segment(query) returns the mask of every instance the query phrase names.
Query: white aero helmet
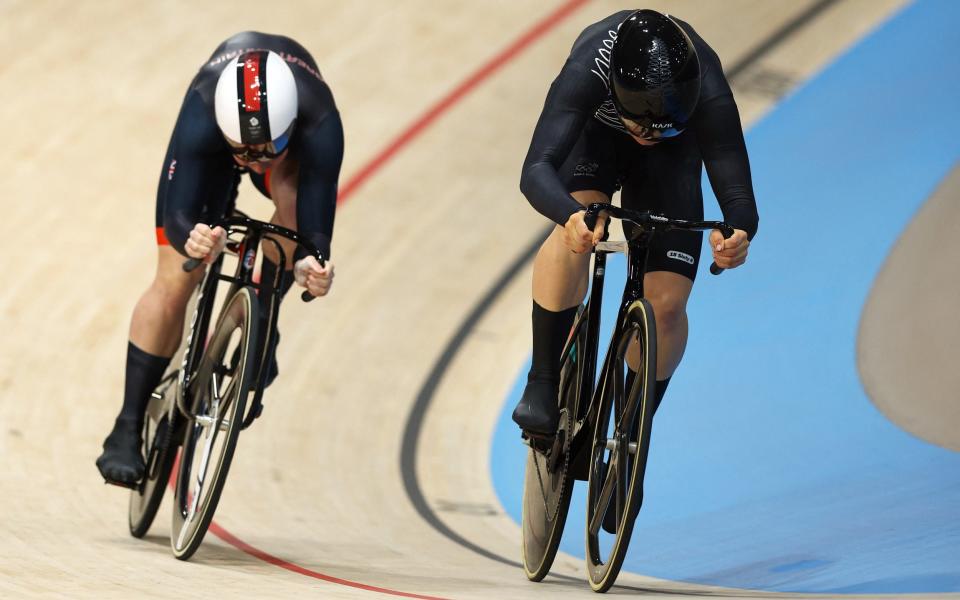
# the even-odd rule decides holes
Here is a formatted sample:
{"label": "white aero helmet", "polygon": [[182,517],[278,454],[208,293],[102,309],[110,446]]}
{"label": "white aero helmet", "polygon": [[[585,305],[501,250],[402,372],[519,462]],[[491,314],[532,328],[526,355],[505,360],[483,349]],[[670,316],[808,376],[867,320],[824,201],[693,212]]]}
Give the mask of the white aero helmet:
{"label": "white aero helmet", "polygon": [[292,71],[283,59],[275,52],[264,50],[248,51],[227,64],[218,80],[215,93],[215,113],[218,126],[236,154],[250,153],[242,146],[253,145],[265,145],[264,150],[254,153],[272,159],[286,149],[295,124],[298,106],[297,89]]}

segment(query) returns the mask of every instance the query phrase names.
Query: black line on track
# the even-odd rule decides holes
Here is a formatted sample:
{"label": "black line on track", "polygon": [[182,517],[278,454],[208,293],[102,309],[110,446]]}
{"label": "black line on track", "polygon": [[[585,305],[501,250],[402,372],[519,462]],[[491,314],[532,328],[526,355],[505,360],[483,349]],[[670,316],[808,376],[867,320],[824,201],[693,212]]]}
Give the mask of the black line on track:
{"label": "black line on track", "polygon": [[552,228],[551,225],[521,252],[465,318],[431,370],[419,392],[404,429],[400,457],[400,466],[405,490],[410,501],[418,513],[430,526],[449,539],[489,559],[522,569],[521,563],[503,557],[477,545],[453,531],[439,519],[422,494],[416,472],[416,453],[424,417],[445,372],[476,325],[489,309],[497,298],[535,254]]}
{"label": "black line on track", "polygon": [[[491,560],[514,567],[522,568],[522,564],[486,549],[466,539],[448,527],[437,515],[424,497],[419,484],[416,469],[417,449],[425,415],[444,375],[470,334],[501,293],[536,254],[540,246],[552,229],[552,224],[535,238],[514,260],[467,315],[441,353],[419,391],[404,428],[400,456],[400,466],[404,487],[409,500],[417,512],[434,530],[455,543]],[[831,6],[841,0],[820,0],[792,19],[739,59],[726,73],[727,79],[731,81],[742,74],[768,53],[798,32]],[[581,582],[581,578],[551,573],[552,577]],[[618,585],[619,588],[650,592],[654,590]]]}
{"label": "black line on track", "polygon": [[768,53],[787,39],[791,37],[817,17],[829,7],[835,4],[840,0],[820,0],[792,19],[779,29],[770,35],[763,41],[742,57],[729,69],[725,69],[725,74],[730,81],[741,75]]}

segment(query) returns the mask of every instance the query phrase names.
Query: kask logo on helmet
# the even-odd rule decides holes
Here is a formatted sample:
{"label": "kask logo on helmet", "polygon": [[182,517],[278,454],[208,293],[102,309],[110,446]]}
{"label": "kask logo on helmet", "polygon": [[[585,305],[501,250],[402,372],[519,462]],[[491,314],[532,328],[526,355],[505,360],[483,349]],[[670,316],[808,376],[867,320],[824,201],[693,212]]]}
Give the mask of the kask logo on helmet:
{"label": "kask logo on helmet", "polygon": [[686,31],[669,16],[650,10],[640,10],[631,14],[620,26],[616,42],[610,54],[610,82],[612,99],[619,114],[644,128],[658,130],[662,137],[674,137],[686,128],[698,102],[701,76],[698,57],[692,41]]}

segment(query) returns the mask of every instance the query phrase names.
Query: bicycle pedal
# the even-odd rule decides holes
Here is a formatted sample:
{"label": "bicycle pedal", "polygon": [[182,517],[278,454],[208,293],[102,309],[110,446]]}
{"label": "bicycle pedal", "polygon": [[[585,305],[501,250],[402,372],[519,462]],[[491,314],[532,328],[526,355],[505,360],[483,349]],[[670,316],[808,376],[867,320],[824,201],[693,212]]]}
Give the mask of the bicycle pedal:
{"label": "bicycle pedal", "polygon": [[133,483],[129,483],[107,480],[109,479],[104,479],[104,485],[112,485],[132,490],[135,490],[139,488],[139,482]]}
{"label": "bicycle pedal", "polygon": [[549,454],[555,443],[555,435],[540,435],[540,434],[524,432],[525,444],[532,448],[532,449],[545,455]]}

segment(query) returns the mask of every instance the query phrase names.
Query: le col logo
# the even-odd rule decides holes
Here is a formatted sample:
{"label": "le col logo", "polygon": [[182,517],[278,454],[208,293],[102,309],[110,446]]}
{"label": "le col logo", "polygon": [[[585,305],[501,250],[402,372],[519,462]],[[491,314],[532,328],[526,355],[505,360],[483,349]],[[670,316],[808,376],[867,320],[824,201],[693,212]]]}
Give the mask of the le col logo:
{"label": "le col logo", "polygon": [[667,257],[673,259],[679,260],[692,265],[695,261],[693,257],[685,253],[680,252],[671,250],[667,252]]}

